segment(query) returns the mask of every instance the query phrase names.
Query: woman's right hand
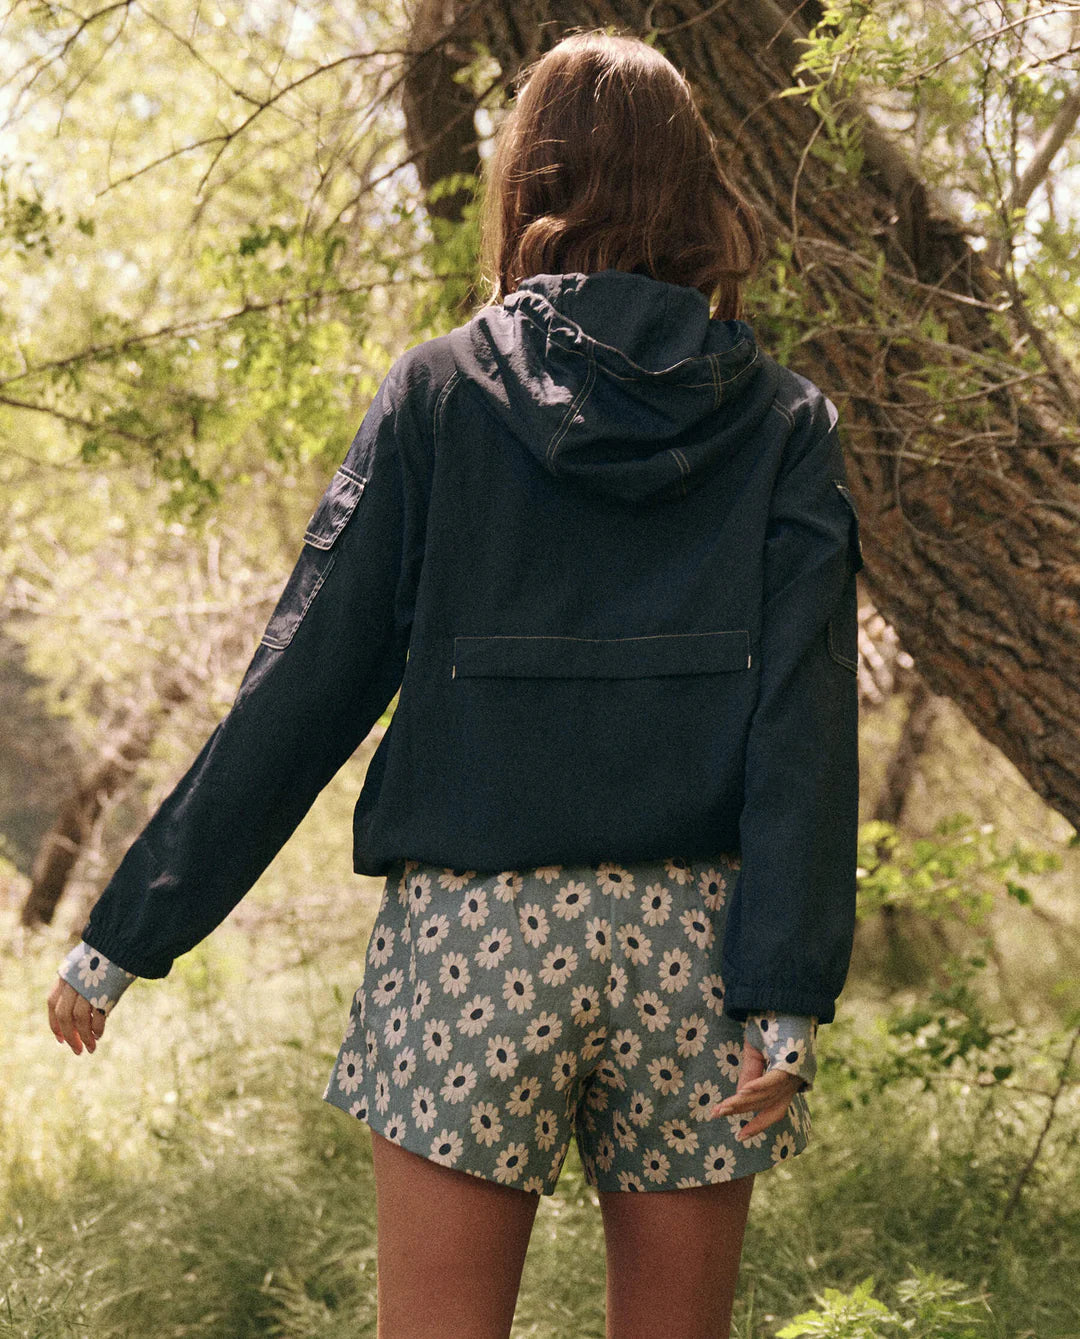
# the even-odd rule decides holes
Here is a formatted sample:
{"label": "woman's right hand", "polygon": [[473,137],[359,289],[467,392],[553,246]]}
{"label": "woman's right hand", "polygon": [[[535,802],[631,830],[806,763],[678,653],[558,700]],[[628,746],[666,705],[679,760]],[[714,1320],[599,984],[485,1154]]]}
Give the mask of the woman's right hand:
{"label": "woman's right hand", "polygon": [[75,1054],[81,1054],[84,1046],[90,1054],[95,1050],[97,1041],[103,1034],[106,1018],[104,1010],[91,1006],[90,1002],[58,975],[47,1001],[50,1027],[58,1042],[67,1042]]}
{"label": "woman's right hand", "polygon": [[793,1098],[804,1087],[804,1081],[799,1077],[781,1069],[766,1070],[766,1057],[760,1050],[744,1042],[742,1059],[736,1092],[710,1110],[711,1117],[729,1116],[752,1111],[758,1113],[734,1136],[742,1141],[751,1138],[783,1118]]}

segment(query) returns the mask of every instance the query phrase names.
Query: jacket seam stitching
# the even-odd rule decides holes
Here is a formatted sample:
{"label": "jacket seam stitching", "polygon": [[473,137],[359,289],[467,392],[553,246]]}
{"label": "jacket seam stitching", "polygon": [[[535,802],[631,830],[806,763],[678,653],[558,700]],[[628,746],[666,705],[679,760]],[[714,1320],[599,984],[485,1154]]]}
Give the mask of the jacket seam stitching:
{"label": "jacket seam stitching", "polygon": [[858,669],[858,656],[853,660],[843,653],[836,645],[834,640],[832,619],[830,619],[827,626],[828,645],[831,656],[842,665],[857,673]]}
{"label": "jacket seam stitching", "polygon": [[445,409],[445,405],[453,388],[460,378],[460,370],[455,368],[441,388],[434,405],[432,421],[433,443],[433,454],[437,453],[439,432],[441,419]]}
{"label": "jacket seam stitching", "polygon": [[261,644],[275,650],[285,649],[290,643],[298,630],[310,606],[336,561],[336,554],[331,553],[329,559],[299,612],[297,619],[288,637],[284,639],[276,638],[270,638],[266,632],[260,640]]}
{"label": "jacket seam stitching", "polygon": [[546,463],[554,474],[554,456],[563,437],[568,430],[574,414],[584,403],[595,381],[596,365],[594,354],[590,349],[587,353],[588,361],[588,370],[584,383],[566,412],[562,421],[548,445],[545,455]]}

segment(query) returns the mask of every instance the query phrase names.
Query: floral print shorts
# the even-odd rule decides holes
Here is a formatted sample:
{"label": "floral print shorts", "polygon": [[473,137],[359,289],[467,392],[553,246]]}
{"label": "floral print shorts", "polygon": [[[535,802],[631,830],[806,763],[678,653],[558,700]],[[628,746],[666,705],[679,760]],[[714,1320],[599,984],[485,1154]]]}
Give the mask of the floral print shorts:
{"label": "floral print shorts", "polygon": [[346,1030],[323,1097],[397,1144],[438,1163],[528,1191],[552,1195],[572,1136],[576,1140],[587,1183],[602,1191],[648,1191],[699,1186],[765,1170],[800,1153],[810,1141],[810,1116],[804,1093],[798,1092],[781,1120],[744,1142],[734,1137],[754,1113],[711,1118],[709,1109],[736,1090],[745,1025],[724,1015],[720,960],[728,897],[739,859],[722,855],[707,864],[681,861],[535,868],[482,875],[402,861],[388,874]]}

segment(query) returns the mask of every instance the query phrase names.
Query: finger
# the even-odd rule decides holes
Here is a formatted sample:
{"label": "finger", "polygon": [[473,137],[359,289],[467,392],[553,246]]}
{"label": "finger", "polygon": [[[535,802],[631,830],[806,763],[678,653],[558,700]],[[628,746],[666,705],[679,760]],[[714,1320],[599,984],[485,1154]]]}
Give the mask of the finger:
{"label": "finger", "polygon": [[788,1110],[789,1103],[785,1101],[766,1108],[760,1112],[739,1131],[736,1137],[742,1140],[752,1137],[781,1119]]}
{"label": "finger", "polygon": [[63,1038],[77,1056],[82,1053],[82,1042],[74,1022],[72,1014],[75,999],[80,998],[73,988],[65,983],[65,987],[62,991],[56,1005],[55,1014]]}
{"label": "finger", "polygon": [[88,1000],[80,995],[73,1007],[73,1021],[80,1037],[89,1052],[93,1053],[96,1046],[96,1038],[92,1026],[91,1016],[92,1008]]}
{"label": "finger", "polygon": [[748,1044],[744,1044],[737,1085],[738,1089],[756,1080],[765,1072],[765,1058],[763,1054]]}
{"label": "finger", "polygon": [[779,1100],[788,1103],[798,1090],[791,1076],[783,1072],[773,1071],[761,1079],[754,1081],[714,1106],[709,1113],[714,1116],[730,1115],[759,1109]]}
{"label": "finger", "polygon": [[54,987],[47,1000],[47,1006],[49,1026],[58,1042],[62,1044],[65,1039],[56,1011],[56,1006],[59,995],[58,990]]}

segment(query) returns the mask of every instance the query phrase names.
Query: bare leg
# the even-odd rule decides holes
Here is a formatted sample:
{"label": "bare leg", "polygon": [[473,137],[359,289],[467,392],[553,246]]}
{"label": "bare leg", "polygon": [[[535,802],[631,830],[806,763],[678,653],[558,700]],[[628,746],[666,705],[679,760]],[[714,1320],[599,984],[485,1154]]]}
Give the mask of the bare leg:
{"label": "bare leg", "polygon": [[605,1235],[607,1266],[607,1339],[729,1339],[732,1310],[754,1177],[753,1173],[729,1182],[669,1191],[629,1192],[599,1192]]}
{"label": "bare leg", "polygon": [[400,1147],[372,1130],[372,1143],[377,1205],[377,1245],[378,1339],[509,1339],[524,1261],[540,1196],[446,1167]]}

